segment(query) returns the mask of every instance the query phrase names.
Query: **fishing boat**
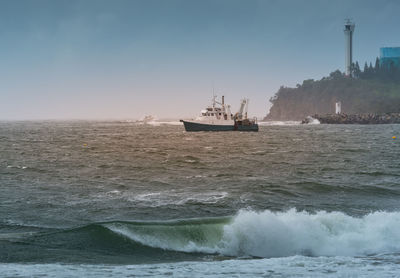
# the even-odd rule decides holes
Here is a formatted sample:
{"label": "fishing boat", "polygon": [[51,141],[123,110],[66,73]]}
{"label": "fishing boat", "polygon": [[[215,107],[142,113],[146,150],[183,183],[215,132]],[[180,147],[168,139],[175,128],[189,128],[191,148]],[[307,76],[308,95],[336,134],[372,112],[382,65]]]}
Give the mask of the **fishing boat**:
{"label": "fishing boat", "polygon": [[249,119],[247,115],[249,99],[242,99],[239,110],[234,116],[231,112],[230,105],[225,104],[224,100],[224,96],[222,96],[221,102],[216,101],[216,97],[214,94],[212,101],[212,105],[201,111],[201,115],[193,120],[179,120],[184,124],[185,130],[190,132],[199,131],[258,131],[257,118]]}

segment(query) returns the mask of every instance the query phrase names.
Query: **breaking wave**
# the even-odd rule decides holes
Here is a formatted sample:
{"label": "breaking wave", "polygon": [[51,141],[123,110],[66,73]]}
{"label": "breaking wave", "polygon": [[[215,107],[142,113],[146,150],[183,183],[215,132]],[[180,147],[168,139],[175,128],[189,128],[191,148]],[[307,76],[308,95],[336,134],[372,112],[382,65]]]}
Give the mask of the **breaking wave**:
{"label": "breaking wave", "polygon": [[375,212],[360,218],[350,216],[340,212],[329,212],[321,211],[313,214],[291,210],[284,212],[266,212],[240,211],[237,216],[230,219],[228,224],[225,220],[210,222],[158,223],[150,225],[138,225],[125,223],[113,223],[103,224],[107,228],[132,240],[146,246],[168,250],[188,252],[213,253],[230,256],[279,257],[297,255],[324,256],[350,256],[400,251],[400,235],[397,231],[400,227],[400,212]]}
{"label": "breaking wave", "polygon": [[314,213],[292,210],[284,212],[274,212],[268,211],[258,212],[243,210],[232,217],[149,222],[145,221],[132,222],[118,221],[91,224],[73,229],[52,230],[29,235],[20,233],[13,237],[8,234],[6,238],[0,238],[3,243],[9,241],[25,242],[25,246],[34,248],[38,245],[47,246],[49,250],[56,248],[62,248],[66,250],[77,250],[91,254],[96,251],[105,254],[125,255],[136,257],[135,261],[147,262],[150,257],[157,261],[173,257],[177,260],[186,260],[210,255],[236,257],[260,257],[264,258],[285,257],[297,255],[314,256],[353,256],[400,252],[400,212],[374,212],[362,217],[353,217],[340,212],[329,212],[321,211]]}

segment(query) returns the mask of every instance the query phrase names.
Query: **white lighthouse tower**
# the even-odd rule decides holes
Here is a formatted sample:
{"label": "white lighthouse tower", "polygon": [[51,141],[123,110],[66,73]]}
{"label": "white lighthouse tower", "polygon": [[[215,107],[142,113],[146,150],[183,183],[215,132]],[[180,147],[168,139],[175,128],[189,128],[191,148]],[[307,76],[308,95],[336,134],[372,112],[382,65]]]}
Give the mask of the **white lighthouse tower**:
{"label": "white lighthouse tower", "polygon": [[346,52],[345,57],[345,72],[347,76],[351,76],[352,75],[351,71],[352,61],[352,49],[353,51],[352,37],[354,32],[355,26],[355,24],[348,19],[347,19],[345,23],[345,28],[344,28]]}
{"label": "white lighthouse tower", "polygon": [[335,114],[341,114],[341,102],[339,101],[335,103]]}

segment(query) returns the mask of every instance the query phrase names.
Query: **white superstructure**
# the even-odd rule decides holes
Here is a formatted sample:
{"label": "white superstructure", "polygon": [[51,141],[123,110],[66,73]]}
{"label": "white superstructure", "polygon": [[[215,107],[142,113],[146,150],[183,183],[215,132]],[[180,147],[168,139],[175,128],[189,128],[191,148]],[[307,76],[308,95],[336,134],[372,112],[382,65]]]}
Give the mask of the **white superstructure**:
{"label": "white superstructure", "polygon": [[[194,120],[193,122],[202,123],[202,124],[225,125],[233,125],[234,121],[233,116],[230,109],[230,105],[225,104],[224,101],[224,96],[222,96],[222,101],[220,102],[216,101],[216,97],[214,94],[212,102],[212,105],[203,110],[201,110],[201,115]],[[218,103],[219,107],[216,107]]]}

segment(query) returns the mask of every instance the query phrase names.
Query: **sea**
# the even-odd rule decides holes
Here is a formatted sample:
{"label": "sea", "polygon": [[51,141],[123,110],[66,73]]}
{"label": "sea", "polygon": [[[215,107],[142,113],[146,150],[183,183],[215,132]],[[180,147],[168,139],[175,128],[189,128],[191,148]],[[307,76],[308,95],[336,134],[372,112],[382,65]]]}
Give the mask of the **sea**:
{"label": "sea", "polygon": [[185,132],[182,124],[169,122],[148,124],[124,121],[1,121],[0,126],[0,277],[400,277],[400,125],[301,125],[295,122],[261,123],[259,132]]}

